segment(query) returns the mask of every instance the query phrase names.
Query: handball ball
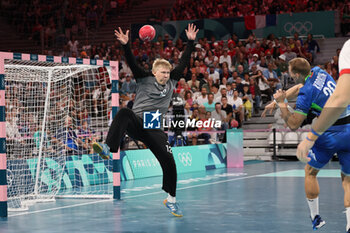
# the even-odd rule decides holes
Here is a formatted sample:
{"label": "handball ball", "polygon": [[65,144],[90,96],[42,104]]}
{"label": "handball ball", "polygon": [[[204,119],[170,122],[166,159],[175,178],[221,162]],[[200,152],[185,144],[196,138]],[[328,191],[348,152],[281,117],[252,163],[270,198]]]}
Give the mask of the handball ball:
{"label": "handball ball", "polygon": [[144,25],[144,26],[140,28],[139,33],[139,35],[140,39],[146,42],[151,41],[154,39],[156,32],[153,26],[149,25]]}

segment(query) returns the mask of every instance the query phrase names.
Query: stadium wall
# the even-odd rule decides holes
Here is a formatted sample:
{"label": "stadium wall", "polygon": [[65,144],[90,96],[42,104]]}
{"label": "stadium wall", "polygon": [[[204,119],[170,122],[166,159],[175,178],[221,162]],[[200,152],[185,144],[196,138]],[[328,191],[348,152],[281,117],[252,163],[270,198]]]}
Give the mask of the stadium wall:
{"label": "stadium wall", "polygon": [[[335,36],[335,21],[336,11],[321,11],[323,12],[296,13],[275,15],[259,16],[238,17],[230,18],[206,19],[179,21],[172,21],[152,23],[147,23],[154,26],[157,34],[154,40],[155,41],[159,35],[169,34],[170,39],[176,40],[179,38],[186,40],[185,30],[187,27],[188,23],[194,23],[201,29],[198,33],[197,37],[199,38],[215,36],[217,40],[228,40],[234,32],[240,38],[247,38],[252,32],[259,38],[265,38],[272,33],[278,37],[287,36],[293,36],[295,32],[298,32],[300,36],[307,36],[308,32],[314,35],[322,35],[327,38]],[[131,37],[133,41],[138,37],[138,31],[145,23],[139,24],[132,24]]]}

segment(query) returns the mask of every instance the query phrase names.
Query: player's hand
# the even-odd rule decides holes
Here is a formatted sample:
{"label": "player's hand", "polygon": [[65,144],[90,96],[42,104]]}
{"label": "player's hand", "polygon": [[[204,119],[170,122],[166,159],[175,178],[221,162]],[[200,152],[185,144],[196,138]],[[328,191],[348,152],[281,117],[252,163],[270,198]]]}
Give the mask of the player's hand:
{"label": "player's hand", "polygon": [[273,114],[272,113],[276,106],[276,104],[273,100],[271,103],[265,106],[264,110],[261,115],[262,118],[266,117],[267,110],[268,112],[269,110],[269,114]]}
{"label": "player's hand", "polygon": [[124,45],[128,43],[129,37],[129,30],[125,31],[127,32],[125,33],[124,34],[120,27],[118,27],[118,30],[114,30],[115,34],[117,38],[121,43],[122,44]]}
{"label": "player's hand", "polygon": [[190,40],[195,40],[196,38],[197,32],[198,34],[199,29],[196,30],[196,26],[192,23],[193,24],[188,24],[188,29],[185,30],[187,38]]}
{"label": "player's hand", "polygon": [[306,139],[305,139],[298,145],[297,150],[297,158],[302,162],[306,163],[310,161],[311,160],[308,156],[309,151],[313,146],[315,142],[316,141],[310,141]]}
{"label": "player's hand", "polygon": [[283,103],[285,98],[286,98],[286,92],[281,90],[280,88],[279,91],[278,89],[274,95],[273,95],[275,100],[279,103],[283,102],[281,103]]}

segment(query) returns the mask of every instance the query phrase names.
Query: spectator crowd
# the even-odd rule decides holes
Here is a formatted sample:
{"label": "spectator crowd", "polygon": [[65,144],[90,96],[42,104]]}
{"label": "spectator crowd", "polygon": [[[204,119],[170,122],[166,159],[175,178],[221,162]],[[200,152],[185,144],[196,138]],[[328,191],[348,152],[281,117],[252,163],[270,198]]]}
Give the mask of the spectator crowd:
{"label": "spectator crowd", "polygon": [[[296,32],[293,38],[278,38],[271,34],[268,38],[258,39],[252,33],[247,40],[239,40],[235,34],[227,41],[208,40],[207,38],[199,38],[189,64],[178,83],[175,94],[183,99],[184,113],[185,117],[202,121],[206,121],[210,118],[222,121],[221,127],[211,128],[206,127],[189,129],[198,133],[189,133],[188,137],[192,139],[192,143],[196,143],[198,138],[203,138],[205,142],[216,141],[218,137],[207,131],[216,130],[223,130],[234,127],[241,127],[245,122],[250,120],[254,113],[258,114],[262,104],[271,100],[273,94],[279,89],[286,89],[294,84],[288,73],[288,62],[297,57],[302,57],[308,60],[311,64],[315,65],[315,59],[320,51],[320,47],[310,34],[303,41]],[[160,37],[153,43],[144,43],[138,40],[131,44],[133,53],[140,66],[147,70],[151,69],[153,61],[157,58],[164,58],[170,61],[173,67],[177,66],[186,45],[180,38],[174,42],[165,34],[164,38]],[[121,106],[131,108],[135,97],[136,83],[129,68],[124,59],[122,51],[120,49],[120,82]],[[328,63],[320,65],[336,80],[338,79],[338,63],[339,49],[336,54]],[[172,114],[170,106],[169,114]]]}
{"label": "spectator crowd", "polygon": [[[152,10],[150,21],[162,22],[165,21],[188,20],[210,18],[221,18],[238,17],[259,15],[276,14],[323,11],[339,10],[342,19],[343,14],[349,14],[348,0],[341,0],[337,1],[329,0],[245,0],[241,1],[233,0],[195,0],[197,1],[189,0],[176,0],[175,4],[169,9],[158,9]],[[345,21],[348,16],[345,16]]]}
{"label": "spectator crowd", "polygon": [[[315,64],[320,48],[316,41],[310,33],[306,39],[301,39],[296,32],[292,38],[278,38],[272,34],[266,38],[258,39],[253,33],[245,40],[241,40],[234,34],[226,41],[218,41],[214,38],[199,38],[191,57],[190,63],[179,81],[174,94],[183,100],[183,114],[185,118],[193,119],[204,122],[211,118],[222,122],[220,127],[198,127],[187,129],[192,132],[186,135],[195,145],[199,139],[203,139],[207,143],[221,138],[209,131],[240,127],[246,122],[249,121],[254,113],[258,114],[262,104],[271,100],[274,92],[279,89],[286,89],[294,84],[288,74],[288,62],[295,57],[302,57],[306,59],[313,65],[319,65],[323,68],[336,80],[338,79],[338,59],[340,50],[325,64]],[[48,55],[110,60],[119,60],[120,106],[131,108],[135,97],[136,84],[130,69],[126,63],[123,51],[119,42],[109,45],[102,43],[98,45],[85,41],[81,42],[76,38],[77,34],[83,33],[89,28],[96,28],[108,21],[108,17],[118,11],[129,8],[133,1],[118,0],[98,1],[87,0],[83,1],[46,1],[35,0],[17,1],[2,1],[2,7],[9,9],[18,9],[14,11],[6,11],[12,24],[20,31],[30,33],[31,39],[38,40],[38,32],[43,29],[45,37],[45,43],[50,45],[59,29],[63,34],[63,50]],[[217,0],[213,6],[214,1],[202,0],[197,1],[177,0],[174,7],[168,13],[161,9],[154,12],[155,20],[179,20],[184,19],[229,17],[259,14],[273,14],[293,12],[339,9],[347,15],[348,1],[332,1],[328,0],[320,1],[303,0],[273,1],[247,1]],[[187,43],[179,39],[173,42],[166,33],[164,37],[160,35],[155,42],[143,42],[137,39],[130,44],[133,53],[138,63],[146,70],[150,70],[153,62],[156,58],[163,58],[169,60],[173,67],[177,66]],[[106,110],[110,92],[107,80],[105,85],[93,86],[82,96],[89,101],[89,110],[83,109],[73,113],[64,122],[78,121],[81,116],[90,119],[100,114],[107,116],[111,109]],[[82,132],[88,131],[91,126],[89,121],[76,122]],[[83,144],[85,139],[74,140],[86,151],[89,147]],[[168,111],[171,116],[174,106],[171,106]],[[51,138],[59,138],[57,131]],[[104,110],[102,114],[98,107],[102,105]],[[60,6],[65,2],[65,12]],[[75,103],[83,101],[79,96]],[[9,127],[14,126],[16,122],[10,122]],[[68,137],[79,138],[72,133]],[[13,135],[18,134],[15,129]]]}

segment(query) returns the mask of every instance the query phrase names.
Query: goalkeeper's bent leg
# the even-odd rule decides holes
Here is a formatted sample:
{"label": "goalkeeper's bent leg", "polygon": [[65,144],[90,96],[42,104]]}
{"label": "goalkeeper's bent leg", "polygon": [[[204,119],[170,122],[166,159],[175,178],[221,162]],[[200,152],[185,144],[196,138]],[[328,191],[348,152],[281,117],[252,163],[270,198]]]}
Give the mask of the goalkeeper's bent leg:
{"label": "goalkeeper's bent leg", "polygon": [[121,140],[127,130],[127,129],[131,129],[132,131],[137,132],[136,128],[137,130],[140,126],[142,129],[142,122],[131,109],[125,108],[121,108],[114,118],[109,130],[106,140],[106,144],[110,147],[110,151],[115,153],[118,152],[120,145]]}

